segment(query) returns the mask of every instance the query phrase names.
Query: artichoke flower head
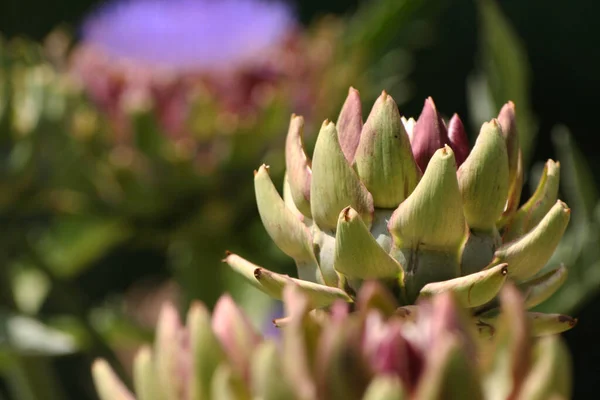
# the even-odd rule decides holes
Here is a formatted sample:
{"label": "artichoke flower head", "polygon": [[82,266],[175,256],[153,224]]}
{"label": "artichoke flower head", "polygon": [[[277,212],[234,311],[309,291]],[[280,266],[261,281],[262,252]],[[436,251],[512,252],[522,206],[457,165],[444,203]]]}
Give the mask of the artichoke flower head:
{"label": "artichoke flower head", "polygon": [[283,290],[283,298],[289,316],[282,330],[281,341],[261,337],[228,295],[222,296],[212,315],[200,303],[192,304],[184,326],[173,306],[168,304],[163,307],[153,348],[146,346],[139,351],[134,362],[134,394],[122,384],[106,361],[98,359],[93,366],[93,376],[101,400],[244,400],[248,399],[301,400],[349,399],[353,400],[504,399],[567,399],[571,391],[569,355],[559,337],[553,335],[532,339],[521,295],[514,287],[508,286],[501,291],[502,316],[498,334],[491,340],[478,340],[469,318],[452,293],[448,292],[423,300],[410,312],[396,313],[397,305],[390,292],[377,282],[369,282],[362,286],[357,297],[356,312],[350,313],[348,304],[339,299],[332,305],[330,313],[314,314],[310,299],[301,287],[290,282]]}
{"label": "artichoke flower head", "polygon": [[[523,169],[515,120],[515,106],[511,101],[501,109],[497,118],[483,124],[472,149],[460,118],[455,114],[447,124],[440,115],[432,99],[428,98],[417,121],[402,117],[394,100],[384,91],[376,101],[366,121],[362,120],[361,100],[358,91],[351,88],[336,123],[325,120],[318,135],[312,159],[304,151],[302,139],[304,121],[301,116],[292,115],[286,143],[286,173],[282,198],[269,176],[268,166],[262,165],[254,175],[257,206],[265,228],[277,246],[297,263],[298,279],[275,273],[230,253],[224,261],[256,287],[279,299],[285,284],[293,280],[312,300],[315,308],[329,307],[337,298],[353,303],[358,290],[365,280],[378,280],[392,291],[401,305],[408,306],[425,297],[444,292],[453,292],[461,304],[471,310],[483,332],[493,332],[498,313],[497,296],[507,281],[515,282],[525,297],[526,307],[531,308],[547,299],[567,279],[564,265],[540,274],[559,242],[569,222],[570,211],[566,204],[557,199],[560,163],[548,160],[536,191],[529,200],[519,207],[523,177]],[[536,333],[560,332],[575,326],[574,318],[551,314],[529,313]]]}
{"label": "artichoke flower head", "polygon": [[253,128],[264,115],[277,109],[299,109],[311,114],[315,96],[313,87],[318,80],[316,70],[323,66],[315,64],[308,54],[309,40],[299,26],[292,8],[282,1],[262,0],[140,0],[122,1],[114,0],[101,5],[88,15],[82,24],[81,37],[70,57],[71,75],[78,80],[92,100],[110,119],[118,141],[127,143],[133,129],[130,121],[132,113],[150,110],[163,131],[174,140],[192,139],[202,141],[221,135],[227,135]]}

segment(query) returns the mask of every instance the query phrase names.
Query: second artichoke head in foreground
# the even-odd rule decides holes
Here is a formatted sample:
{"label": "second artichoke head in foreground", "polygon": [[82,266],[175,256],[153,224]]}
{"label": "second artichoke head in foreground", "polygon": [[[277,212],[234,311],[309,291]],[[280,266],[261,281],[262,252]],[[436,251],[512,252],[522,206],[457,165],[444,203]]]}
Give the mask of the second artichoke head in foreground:
{"label": "second artichoke head in foreground", "polygon": [[423,301],[409,313],[397,312],[397,305],[388,291],[374,281],[361,286],[354,313],[349,313],[349,306],[339,299],[332,307],[331,313],[312,313],[310,300],[295,283],[287,285],[283,292],[288,317],[279,341],[262,337],[228,295],[222,296],[212,315],[199,303],[192,304],[184,326],[172,304],[162,308],[154,347],[144,346],[136,356],[133,375],[135,395],[120,382],[106,361],[98,359],[93,366],[94,381],[102,400],[215,400],[232,399],[358,400],[519,399],[526,400],[567,399],[571,392],[571,372],[568,352],[558,336],[551,335],[535,339],[530,337],[530,326],[524,314],[522,297],[511,284],[501,292],[502,316],[499,321],[499,333],[491,340],[477,340],[467,316],[449,292]]}
{"label": "second artichoke head in foreground", "polygon": [[[268,167],[263,164],[255,174],[256,201],[263,224],[276,245],[296,262],[299,279],[293,279],[312,299],[316,308],[327,307],[338,298],[352,303],[358,289],[365,280],[378,280],[392,290],[401,304],[410,306],[419,298],[447,291],[453,292],[462,304],[472,310],[483,330],[493,331],[498,310],[496,297],[507,280],[515,282],[524,295],[527,308],[533,307],[551,296],[566,279],[565,266],[541,273],[557,246],[569,222],[570,210],[558,197],[560,163],[548,159],[536,190],[528,201],[519,208],[523,178],[523,166],[516,127],[515,106],[511,101],[502,108],[497,118],[483,124],[472,149],[460,118],[455,114],[447,124],[439,114],[432,99],[428,97],[418,121],[402,117],[394,100],[385,92],[378,98],[364,124],[359,92],[351,88],[336,123],[325,120],[320,130],[311,161],[304,149],[302,138],[304,121],[300,116],[292,116],[286,142],[286,173],[282,198],[268,175]],[[253,264],[234,254],[228,254],[225,261],[257,287],[276,298],[281,298],[282,290],[289,278]],[[536,333],[557,333],[573,327],[576,320],[562,315],[529,313]]]}

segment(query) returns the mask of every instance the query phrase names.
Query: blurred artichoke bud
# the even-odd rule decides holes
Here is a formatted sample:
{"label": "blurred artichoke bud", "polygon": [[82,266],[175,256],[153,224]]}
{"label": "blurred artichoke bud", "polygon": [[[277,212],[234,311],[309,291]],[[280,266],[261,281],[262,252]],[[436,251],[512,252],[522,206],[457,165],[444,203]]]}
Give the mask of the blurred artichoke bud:
{"label": "blurred artichoke bud", "polygon": [[[312,160],[303,149],[300,137],[302,121],[297,115],[292,118],[286,150],[288,171],[282,200],[271,180],[266,166],[261,167],[255,177],[255,190],[259,212],[268,233],[280,249],[296,260],[300,279],[297,284],[323,308],[344,297],[352,303],[363,281],[375,278],[391,289],[402,306],[412,305],[419,298],[451,291],[476,316],[497,314],[497,295],[506,281],[514,281],[529,298],[526,305],[539,304],[557,290],[566,275],[564,268],[558,275],[539,274],[557,246],[569,221],[570,211],[564,203],[557,200],[558,164],[550,160],[536,192],[518,211],[507,214],[505,209],[518,178],[514,173],[515,136],[497,119],[484,123],[471,150],[458,115],[451,118],[448,131],[431,98],[427,99],[419,120],[414,125],[400,114],[392,98],[385,92],[379,97],[364,124],[359,120],[360,104],[357,90],[351,88],[337,124],[325,121],[318,136]],[[276,274],[230,253],[224,260],[257,287],[279,299],[287,276]],[[536,315],[536,332],[566,330],[573,325],[545,323],[546,317]],[[500,117],[514,116],[514,107],[506,107]],[[457,153],[465,161],[458,166]]]}
{"label": "blurred artichoke bud", "polygon": [[[186,326],[181,326],[175,311],[167,306],[162,317],[160,331],[173,331],[172,342],[159,333],[153,351],[143,346],[136,358],[134,380],[135,394],[131,393],[119,380],[105,361],[97,360],[92,367],[95,384],[102,400],[145,400],[166,399],[183,400],[258,399],[281,400],[288,399],[313,400],[340,399],[411,399],[420,400],[453,398],[492,399],[503,398],[528,399],[569,398],[571,374],[569,356],[559,338],[551,335],[535,340],[525,313],[522,298],[514,287],[508,286],[502,291],[501,302],[504,313],[494,326],[498,333],[492,340],[479,341],[468,312],[459,306],[452,293],[444,293],[419,303],[414,310],[415,318],[410,321],[372,302],[361,302],[351,314],[344,302],[333,304],[332,312],[318,316],[310,312],[310,297],[303,295],[295,283],[289,283],[283,291],[289,318],[282,330],[281,343],[257,334],[228,296],[221,299],[210,324],[210,316],[200,304],[193,305]],[[359,293],[359,297],[390,298],[390,293],[378,282],[368,282]],[[185,338],[187,344],[180,347],[178,338]],[[170,362],[165,370],[164,355]],[[241,360],[245,368],[239,369]]]}

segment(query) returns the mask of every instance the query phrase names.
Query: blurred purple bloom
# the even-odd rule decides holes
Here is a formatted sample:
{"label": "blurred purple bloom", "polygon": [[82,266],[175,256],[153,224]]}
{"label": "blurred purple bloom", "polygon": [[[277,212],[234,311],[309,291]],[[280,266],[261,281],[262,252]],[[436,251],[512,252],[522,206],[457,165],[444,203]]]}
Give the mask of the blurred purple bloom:
{"label": "blurred purple bloom", "polygon": [[109,3],[91,14],[85,21],[82,28],[83,42],[101,48],[107,55],[179,70],[210,70],[224,68],[248,60],[282,41],[295,22],[290,7],[280,2],[261,0],[128,0]]}

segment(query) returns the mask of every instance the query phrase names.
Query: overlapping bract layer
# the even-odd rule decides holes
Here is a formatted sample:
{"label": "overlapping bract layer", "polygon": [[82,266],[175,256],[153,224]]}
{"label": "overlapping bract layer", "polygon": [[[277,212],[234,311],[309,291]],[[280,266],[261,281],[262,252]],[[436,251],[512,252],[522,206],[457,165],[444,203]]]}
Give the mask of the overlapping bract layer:
{"label": "overlapping bract layer", "polygon": [[[517,282],[527,297],[527,306],[532,307],[547,299],[566,278],[566,269],[561,267],[539,276],[566,229],[570,215],[569,207],[558,199],[559,163],[548,160],[536,191],[530,200],[519,208],[523,174],[513,103],[505,104],[497,118],[483,124],[474,145],[470,148],[464,126],[456,114],[446,126],[431,98],[427,99],[418,121],[402,118],[393,99],[383,91],[363,125],[359,92],[351,88],[336,124],[325,120],[317,139],[312,160],[305,153],[302,141],[303,118],[292,116],[286,144],[286,175],[282,199],[268,175],[268,167],[263,165],[254,173],[257,204],[265,228],[279,248],[296,261],[300,287],[321,300],[314,302],[321,307],[328,305],[323,296],[353,301],[355,292],[364,280],[378,279],[392,289],[402,304],[412,304],[420,297],[452,290],[476,315],[495,315],[496,297],[507,279]],[[247,262],[236,255],[228,255],[225,261],[254,285],[280,299],[284,277]],[[554,325],[553,332],[568,329],[576,323],[572,318],[553,315],[539,315]]]}
{"label": "overlapping bract layer", "polygon": [[458,398],[481,399],[567,399],[570,394],[570,360],[562,342],[555,335],[533,340],[521,297],[514,287],[506,287],[502,293],[503,318],[498,321],[498,333],[493,340],[477,340],[468,316],[449,292],[414,306],[398,308],[392,295],[374,281],[364,285],[359,293],[356,313],[349,313],[347,304],[342,301],[335,303],[331,313],[315,313],[308,297],[301,294],[298,285],[288,282],[283,293],[289,317],[285,318],[280,344],[273,339],[263,339],[253,328],[228,296],[222,297],[211,317],[201,304],[193,304],[184,327],[172,306],[163,307],[154,349],[144,348],[137,355],[134,366],[135,396],[118,379],[104,360],[96,361],[93,367],[94,380],[102,400],[167,400],[252,399],[287,400],[354,399],[361,400],[402,399],[425,400]]}

